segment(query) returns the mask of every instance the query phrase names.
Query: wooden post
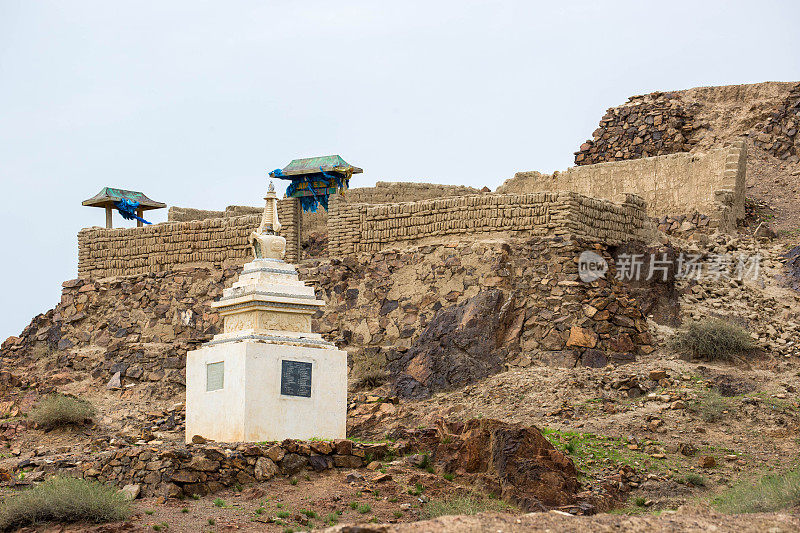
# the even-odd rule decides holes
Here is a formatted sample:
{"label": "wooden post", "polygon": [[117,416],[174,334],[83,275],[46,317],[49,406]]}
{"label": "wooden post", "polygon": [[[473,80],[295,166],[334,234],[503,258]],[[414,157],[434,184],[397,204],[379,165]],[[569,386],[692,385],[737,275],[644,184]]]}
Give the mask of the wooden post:
{"label": "wooden post", "polygon": [[110,206],[106,206],[106,228],[108,229],[112,229],[113,225],[112,218],[113,211],[111,207]]}
{"label": "wooden post", "polygon": [[[143,217],[143,208],[139,207],[138,209],[137,207],[137,216],[141,218]],[[143,227],[143,223],[142,221],[137,219],[137,227]]]}

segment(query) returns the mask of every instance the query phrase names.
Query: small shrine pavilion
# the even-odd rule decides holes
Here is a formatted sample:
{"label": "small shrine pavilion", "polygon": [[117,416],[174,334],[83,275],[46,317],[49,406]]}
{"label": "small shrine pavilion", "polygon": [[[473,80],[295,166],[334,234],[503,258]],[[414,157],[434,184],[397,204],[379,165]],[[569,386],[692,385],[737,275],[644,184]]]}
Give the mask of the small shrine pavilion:
{"label": "small shrine pavilion", "polygon": [[304,211],[315,212],[320,204],[326,211],[328,207],[328,198],[331,194],[342,193],[349,188],[349,181],[353,174],[363,173],[362,169],[349,164],[339,154],[326,156],[298,159],[294,159],[284,169],[277,169],[269,173],[271,177],[292,181],[286,190],[286,197],[298,197]]}
{"label": "small shrine pavilion", "polygon": [[144,211],[154,209],[165,208],[167,204],[152,200],[144,194],[140,192],[113,188],[109,187],[104,187],[98,194],[93,197],[82,202],[83,206],[106,208],[106,228],[110,229],[113,227],[112,216],[113,210],[116,209],[122,216],[125,220],[137,220],[137,226],[141,227],[145,224],[151,224],[142,218]]}

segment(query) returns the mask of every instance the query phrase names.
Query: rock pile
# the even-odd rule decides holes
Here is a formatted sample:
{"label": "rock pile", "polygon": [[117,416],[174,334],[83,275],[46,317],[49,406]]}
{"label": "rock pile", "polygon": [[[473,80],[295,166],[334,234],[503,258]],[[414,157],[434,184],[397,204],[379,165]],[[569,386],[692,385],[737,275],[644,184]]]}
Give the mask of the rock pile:
{"label": "rock pile", "polygon": [[787,273],[787,281],[789,286],[796,290],[800,290],[800,246],[795,246],[783,255],[782,258],[785,261]]}
{"label": "rock pile", "polygon": [[609,108],[601,120],[598,128],[592,133],[592,139],[585,142],[575,154],[575,165],[584,165],[690,151],[693,143],[691,137],[694,128],[691,115],[674,93],[655,92],[649,94],[630,97],[626,103],[617,107]]}
{"label": "rock pile", "polygon": [[798,132],[800,128],[800,83],[792,89],[783,104],[771,114],[765,125],[761,124],[756,125],[756,129],[761,129],[753,137],[754,145],[763,149],[779,159],[792,163],[800,162],[800,136]]}
{"label": "rock pile", "polygon": [[[19,337],[10,337],[2,346],[2,353],[20,367],[39,360],[52,360],[51,374],[71,370],[86,373],[106,383],[118,372],[122,385],[139,382],[159,382],[181,387],[185,384],[185,352],[211,338],[221,327],[219,316],[211,310],[209,303],[219,297],[224,284],[238,274],[238,268],[219,270],[196,268],[184,271],[95,281],[78,279],[64,282],[61,302],[53,309],[34,318]],[[167,386],[162,393],[170,394]]]}
{"label": "rock pile", "polygon": [[734,267],[740,254],[747,258],[758,258],[759,272],[756,280],[742,279],[731,279],[724,276],[704,275],[700,281],[686,278],[678,280],[678,289],[681,293],[681,306],[686,317],[696,321],[711,316],[733,321],[743,326],[769,354],[787,356],[800,356],[800,326],[789,302],[791,297],[779,298],[771,291],[765,291],[765,280],[783,277],[785,273],[783,250],[778,246],[764,247],[754,238],[732,236],[725,234],[715,234],[683,246],[684,252],[700,256],[699,262],[707,265],[713,264],[717,257],[731,256]]}

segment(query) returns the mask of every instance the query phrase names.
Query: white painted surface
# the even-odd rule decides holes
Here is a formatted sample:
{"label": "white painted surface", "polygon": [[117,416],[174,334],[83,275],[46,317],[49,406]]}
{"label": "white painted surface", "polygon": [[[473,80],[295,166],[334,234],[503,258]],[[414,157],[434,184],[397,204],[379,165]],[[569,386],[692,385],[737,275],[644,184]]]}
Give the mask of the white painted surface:
{"label": "white painted surface", "polygon": [[[240,341],[204,347],[187,353],[186,392],[186,441],[190,442],[194,434],[220,442],[254,442],[280,440],[288,438],[302,439],[319,438],[346,438],[347,352],[325,347],[320,348],[249,341]],[[280,395],[281,363],[283,359],[312,363],[312,385],[310,398]],[[225,361],[224,389],[206,392],[206,363]]]}

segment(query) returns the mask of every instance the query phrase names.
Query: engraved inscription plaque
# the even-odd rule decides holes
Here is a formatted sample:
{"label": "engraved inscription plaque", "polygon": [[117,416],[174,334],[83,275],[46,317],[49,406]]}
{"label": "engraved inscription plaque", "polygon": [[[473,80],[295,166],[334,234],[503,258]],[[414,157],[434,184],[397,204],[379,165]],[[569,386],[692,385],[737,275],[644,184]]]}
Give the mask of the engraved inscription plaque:
{"label": "engraved inscription plaque", "polygon": [[312,363],[299,361],[282,360],[281,377],[281,395],[305,397],[311,398]]}
{"label": "engraved inscription plaque", "polygon": [[219,390],[224,388],[224,362],[208,363],[206,367],[207,373],[206,391],[212,391]]}

